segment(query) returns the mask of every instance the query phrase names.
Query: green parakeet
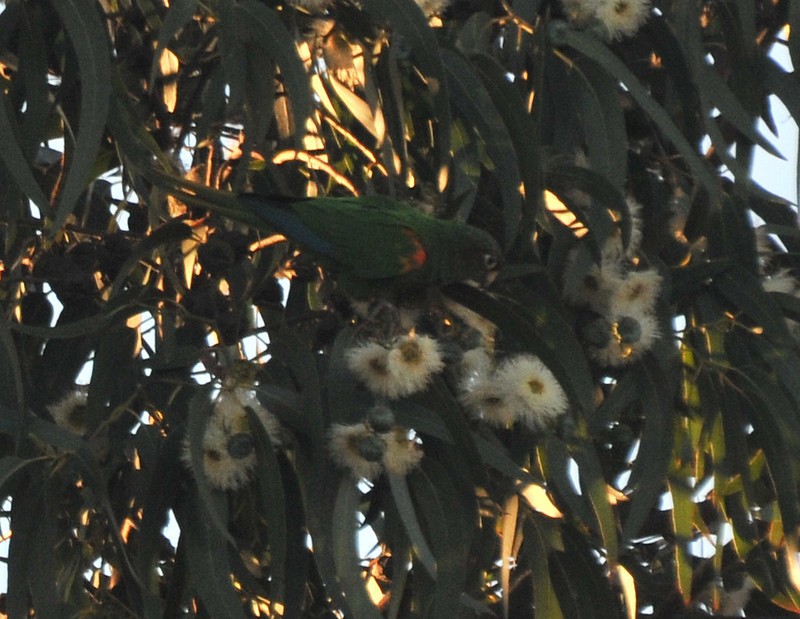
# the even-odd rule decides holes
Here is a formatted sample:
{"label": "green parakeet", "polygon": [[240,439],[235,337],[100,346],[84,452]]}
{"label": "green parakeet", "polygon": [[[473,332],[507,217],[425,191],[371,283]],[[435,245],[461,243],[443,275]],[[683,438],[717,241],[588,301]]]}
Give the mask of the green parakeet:
{"label": "green parakeet", "polygon": [[502,257],[500,246],[487,232],[464,223],[432,217],[403,202],[380,196],[303,198],[297,199],[269,197],[251,193],[226,194],[170,178],[180,184],[180,191],[169,190],[179,198],[266,232],[280,232],[304,250],[312,253],[334,274],[348,293],[362,297],[382,291],[402,292],[470,280],[480,284],[486,284],[498,268]]}

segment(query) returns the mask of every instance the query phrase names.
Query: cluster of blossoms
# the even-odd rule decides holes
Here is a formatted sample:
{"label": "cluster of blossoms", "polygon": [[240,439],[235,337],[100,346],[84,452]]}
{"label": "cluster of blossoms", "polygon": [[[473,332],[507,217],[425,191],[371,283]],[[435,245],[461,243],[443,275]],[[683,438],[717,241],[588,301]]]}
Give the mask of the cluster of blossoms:
{"label": "cluster of blossoms", "polygon": [[79,387],[70,392],[58,401],[48,406],[48,411],[56,424],[77,435],[82,435],[86,433],[86,417],[88,390],[84,387]]}
{"label": "cluster of blossoms", "polygon": [[[535,355],[523,354],[508,357],[497,364],[485,347],[479,347],[464,353],[460,365],[460,401],[471,414],[491,425],[508,428],[519,422],[533,429],[542,430],[567,411],[568,401],[565,392],[551,371]],[[426,335],[403,335],[389,345],[367,342],[355,346],[345,353],[348,367],[377,399],[394,400],[426,389],[435,374],[443,370],[445,365],[439,343]],[[352,425],[336,425],[331,430],[329,447],[334,460],[358,478],[373,479],[383,471],[402,474],[412,469],[422,457],[422,450],[406,428],[394,425],[394,417],[386,406],[378,404],[370,411],[365,422]]]}
{"label": "cluster of blossoms", "polygon": [[384,471],[398,475],[405,475],[419,464],[424,454],[420,445],[408,429],[395,424],[393,412],[386,406],[376,405],[368,412],[366,420],[362,423],[345,425],[336,424],[331,427],[329,437],[329,448],[332,458],[340,467],[349,471],[354,478],[372,481]]}
{"label": "cluster of blossoms", "polygon": [[635,360],[652,347],[660,335],[655,309],[662,283],[661,276],[653,268],[634,270],[632,260],[641,238],[640,204],[629,198],[631,234],[627,248],[623,247],[619,236],[612,236],[606,243],[599,263],[593,262],[587,246],[579,245],[571,251],[564,278],[564,297],[568,302],[587,310],[580,331],[590,356],[602,366],[621,366]]}
{"label": "cluster of blossoms", "polygon": [[604,37],[610,41],[617,40],[634,35],[649,17],[650,13],[650,0],[563,0],[564,8],[571,23],[580,27],[587,27],[598,26]]}
{"label": "cluster of blossoms", "polygon": [[[224,386],[214,401],[213,409],[207,421],[202,444],[204,473],[212,486],[222,490],[229,490],[241,487],[249,481],[251,473],[257,463],[252,432],[247,410],[254,412],[274,444],[279,443],[279,426],[277,421],[258,401],[252,389],[242,387]],[[191,469],[193,466],[190,446],[187,438],[184,442],[182,458],[186,466]]]}
{"label": "cluster of blossoms", "polygon": [[535,355],[523,354],[508,357],[495,366],[495,362],[485,349],[479,348],[466,352],[462,361],[461,401],[474,415],[492,425],[508,428],[518,421],[535,430],[541,430],[567,411],[568,401],[563,389],[551,371]]}
{"label": "cluster of blossoms", "polygon": [[389,347],[376,342],[366,342],[349,350],[346,356],[348,367],[359,380],[375,395],[389,399],[395,399],[421,391],[428,385],[434,375],[444,369],[444,363],[438,342],[433,338],[423,335],[406,335],[396,339]]}
{"label": "cluster of blossoms", "polygon": [[[508,357],[497,365],[487,349],[482,347],[465,352],[461,364],[461,401],[468,410],[491,425],[509,427],[518,421],[533,429],[542,429],[567,410],[568,404],[564,391],[552,372],[534,355],[524,354]],[[407,335],[398,338],[389,346],[368,342],[350,349],[346,357],[349,368],[374,395],[391,400],[415,393],[425,388],[433,376],[445,367],[439,345],[434,339],[424,335]],[[354,426],[348,438],[366,449],[370,443],[368,427]]]}
{"label": "cluster of blossoms", "polygon": [[[778,293],[800,297],[800,283],[790,269],[777,267],[775,263],[775,255],[781,253],[763,227],[758,227],[756,231],[757,248],[762,288],[768,293]],[[786,318],[786,322],[789,329],[795,336],[800,337],[800,323],[790,318]]]}

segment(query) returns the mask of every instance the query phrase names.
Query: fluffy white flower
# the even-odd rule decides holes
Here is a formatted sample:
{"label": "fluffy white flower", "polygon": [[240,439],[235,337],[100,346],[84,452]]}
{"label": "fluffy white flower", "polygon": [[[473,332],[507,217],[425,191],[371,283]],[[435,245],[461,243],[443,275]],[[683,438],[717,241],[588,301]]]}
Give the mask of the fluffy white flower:
{"label": "fluffy white flower", "polygon": [[450,3],[450,0],[416,0],[416,2],[426,16],[429,17],[440,14],[446,10]]}
{"label": "fluffy white flower", "polygon": [[335,424],[330,428],[328,445],[329,451],[335,463],[350,472],[354,478],[372,480],[376,478],[382,471],[382,460],[387,449],[384,439],[376,434],[364,424],[357,424],[347,425]]}
{"label": "fluffy white flower", "polygon": [[562,3],[568,18],[571,23],[579,26],[584,24],[594,17],[600,0],[563,0]]}
{"label": "fluffy white flower", "polygon": [[496,380],[502,392],[511,396],[516,403],[518,418],[534,429],[542,428],[551,420],[566,412],[568,405],[568,401],[563,389],[551,371],[535,355],[523,354],[505,360],[497,370]]}
{"label": "fluffy white flower", "polygon": [[749,575],[745,577],[741,587],[737,589],[727,589],[723,588],[720,593],[720,607],[719,611],[720,615],[729,616],[745,616],[744,609],[747,605],[751,597],[753,592],[757,587],[755,582]]}
{"label": "fluffy white flower", "polygon": [[58,401],[52,404],[48,405],[47,409],[56,424],[64,428],[77,435],[83,435],[86,431],[86,411],[88,390],[84,387],[73,390]]}
{"label": "fluffy white flower", "polygon": [[776,292],[795,295],[798,291],[798,282],[788,269],[782,269],[772,274],[761,279],[763,289],[767,292]]}
{"label": "fluffy white flower", "polygon": [[438,343],[435,339],[422,335],[408,335],[400,338],[395,342],[389,354],[389,363],[390,371],[405,378],[405,386],[400,390],[402,395],[413,393],[422,389],[427,386],[433,375],[439,372],[444,368],[444,364]]}
{"label": "fluffy white flower", "polygon": [[595,17],[604,25],[608,40],[618,40],[635,34],[648,18],[650,14],[650,0],[601,0],[595,6]]}
{"label": "fluffy white flower", "polygon": [[[251,472],[256,465],[257,459],[253,449],[241,449],[241,438],[246,440],[249,435],[239,432],[235,433],[225,427],[222,417],[217,414],[213,414],[209,417],[203,437],[202,449],[203,457],[203,470],[211,485],[222,490],[232,490],[243,486],[249,481]],[[191,470],[193,466],[191,455],[191,448],[187,437],[183,446],[182,458],[187,467]]]}
{"label": "fluffy white flower", "polygon": [[235,388],[222,388],[214,404],[214,413],[219,417],[221,425],[230,433],[242,432],[247,433],[251,431],[247,414],[248,407],[254,412],[269,436],[273,444],[279,444],[280,428],[279,424],[273,415],[259,403],[253,391],[242,387]]}
{"label": "fluffy white flower", "polygon": [[609,300],[609,310],[611,314],[632,315],[638,315],[652,312],[661,289],[662,279],[658,272],[654,269],[647,269],[639,271],[631,271],[623,278],[617,281]]}
{"label": "fluffy white flower", "polygon": [[[269,436],[273,444],[279,444],[279,424],[272,414],[258,402],[253,391],[244,387],[224,386],[214,401],[212,412],[208,419],[203,438],[203,467],[210,484],[215,487],[224,490],[236,489],[243,486],[249,481],[251,474],[257,463],[250,423],[247,413],[248,408],[254,412]],[[192,469],[191,449],[187,438],[184,442],[182,458],[188,468]]]}
{"label": "fluffy white flower", "polygon": [[492,375],[473,383],[468,390],[461,394],[461,401],[472,414],[491,425],[510,429],[517,419],[519,408],[518,403],[512,395],[504,391]]}
{"label": "fluffy white flower", "polygon": [[442,370],[444,366],[438,344],[434,339],[426,336],[408,335],[397,339],[389,349],[371,341],[349,350],[346,355],[348,367],[374,394],[394,399],[415,393],[425,388],[434,374]]}
{"label": "fluffy white flower", "polygon": [[606,259],[599,264],[593,262],[585,248],[579,246],[570,251],[567,260],[564,276],[563,296],[569,302],[576,305],[588,306],[598,310],[605,308],[612,293],[618,285],[622,278],[622,265],[618,261]]}
{"label": "fluffy white flower", "polygon": [[[642,205],[631,196],[626,196],[627,211],[626,215],[630,229],[629,241],[627,247],[623,247],[622,227],[618,224],[613,234],[607,239],[603,248],[603,259],[607,261],[611,261],[627,259],[629,260],[633,258],[640,248],[643,232],[642,230],[643,224],[641,215]],[[615,219],[619,222],[621,215],[615,215]]]}
{"label": "fluffy white flower", "polygon": [[420,446],[410,437],[407,429],[401,427],[397,427],[392,430],[381,435],[386,444],[386,450],[383,456],[383,465],[388,472],[400,475],[405,475],[417,466],[418,466],[424,454]]}
{"label": "fluffy white flower", "polygon": [[768,230],[767,226],[760,226],[755,229],[756,251],[759,258],[759,263],[762,267],[768,265],[777,252],[777,247],[772,234]]}

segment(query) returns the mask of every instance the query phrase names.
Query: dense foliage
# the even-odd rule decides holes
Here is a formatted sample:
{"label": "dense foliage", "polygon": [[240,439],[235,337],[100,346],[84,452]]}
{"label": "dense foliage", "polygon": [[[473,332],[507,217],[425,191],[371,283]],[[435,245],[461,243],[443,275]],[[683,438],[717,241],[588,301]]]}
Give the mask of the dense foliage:
{"label": "dense foliage", "polygon": [[[753,182],[750,172],[756,147],[779,156],[772,142],[774,95],[800,117],[800,81],[768,55],[777,45],[800,63],[800,7],[788,1],[454,0],[450,3],[407,0],[157,0],[20,0],[6,3],[0,17],[0,489],[5,498],[8,584],[3,613],[39,617],[590,617],[679,616],[684,613],[778,617],[800,612],[797,542],[800,523],[800,239],[794,206]],[[204,208],[197,185],[209,188],[205,201],[249,190],[292,197],[382,195],[409,202],[435,217],[458,219],[489,232],[504,249],[504,264],[489,287],[460,284],[377,298],[352,298],[329,263],[265,225],[243,226]],[[380,261],[390,258],[379,227],[351,226]],[[428,260],[455,260],[444,245],[425,248]]]}

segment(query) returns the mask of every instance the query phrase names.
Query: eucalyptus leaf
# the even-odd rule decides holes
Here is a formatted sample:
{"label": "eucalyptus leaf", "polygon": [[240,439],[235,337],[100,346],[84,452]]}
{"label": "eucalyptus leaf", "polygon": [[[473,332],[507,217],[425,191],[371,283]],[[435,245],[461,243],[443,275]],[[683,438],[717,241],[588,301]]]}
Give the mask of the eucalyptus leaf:
{"label": "eucalyptus leaf", "polygon": [[687,140],[664,109],[652,99],[647,89],[625,65],[596,39],[586,34],[559,24],[552,33],[556,40],[570,46],[594,60],[623,84],[641,107],[657,124],[664,134],[684,159],[696,178],[713,197],[719,195],[719,184],[706,165],[700,158],[696,149]]}
{"label": "eucalyptus leaf", "polygon": [[405,477],[396,474],[388,473],[389,483],[394,501],[412,545],[412,549],[420,562],[432,578],[436,579],[436,561],[420,526]]}
{"label": "eucalyptus leaf", "polygon": [[444,49],[442,55],[449,86],[452,92],[454,106],[477,130],[485,144],[487,152],[493,163],[499,184],[504,207],[506,245],[509,245],[515,239],[521,215],[520,168],[515,148],[507,127],[478,75],[467,60],[458,53]]}
{"label": "eucalyptus leaf", "polygon": [[53,230],[59,230],[75,207],[78,198],[85,188],[98,151],[109,112],[112,79],[108,36],[95,9],[88,10],[79,0],[53,0],[53,4],[63,22],[71,44],[75,52],[81,74],[81,100],[79,125],[76,129],[75,144],[53,224]]}
{"label": "eucalyptus leaf", "polygon": [[366,619],[376,619],[381,616],[367,595],[358,567],[359,559],[356,549],[356,512],[358,508],[359,492],[350,479],[344,479],[339,487],[333,513],[333,541],[335,548],[334,556],[338,574],[344,589],[348,605],[356,617],[362,617]]}
{"label": "eucalyptus leaf", "polygon": [[208,511],[206,500],[200,493],[189,490],[185,498],[186,502],[176,513],[181,529],[181,536],[186,538],[186,549],[190,579],[197,594],[212,616],[227,617],[231,619],[244,619],[245,615],[240,601],[232,582],[230,565],[227,556],[228,541],[220,533],[214,522],[221,517],[214,511]]}

